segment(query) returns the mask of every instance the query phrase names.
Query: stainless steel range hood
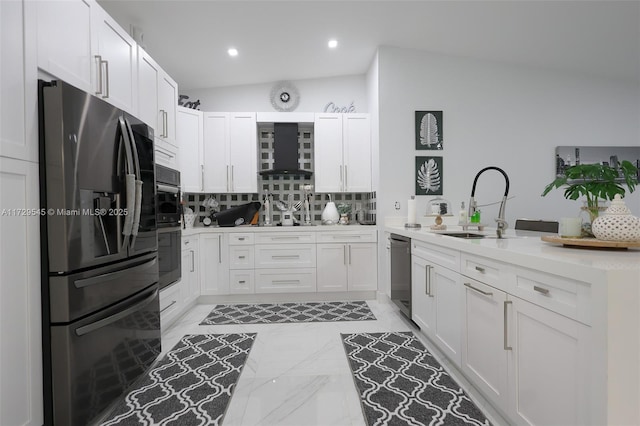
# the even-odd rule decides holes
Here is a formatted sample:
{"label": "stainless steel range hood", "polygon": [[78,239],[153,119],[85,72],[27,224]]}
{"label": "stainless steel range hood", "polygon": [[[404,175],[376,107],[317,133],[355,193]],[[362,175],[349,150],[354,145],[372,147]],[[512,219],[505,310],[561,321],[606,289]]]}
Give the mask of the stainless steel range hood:
{"label": "stainless steel range hood", "polygon": [[260,174],[264,176],[271,175],[298,175],[311,176],[312,172],[308,170],[303,170],[299,168],[298,135],[298,123],[274,123],[274,150],[273,157],[274,161],[273,168],[269,170],[261,171]]}

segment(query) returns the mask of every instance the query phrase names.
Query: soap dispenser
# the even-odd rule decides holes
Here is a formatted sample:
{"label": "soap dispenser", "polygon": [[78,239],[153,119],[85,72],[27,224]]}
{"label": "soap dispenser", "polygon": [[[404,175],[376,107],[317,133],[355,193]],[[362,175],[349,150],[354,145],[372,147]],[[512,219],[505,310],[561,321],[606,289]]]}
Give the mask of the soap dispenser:
{"label": "soap dispenser", "polygon": [[467,211],[465,208],[465,205],[464,200],[461,204],[461,208],[459,212],[459,216],[458,223],[459,225],[463,225],[467,224],[468,220],[468,216]]}

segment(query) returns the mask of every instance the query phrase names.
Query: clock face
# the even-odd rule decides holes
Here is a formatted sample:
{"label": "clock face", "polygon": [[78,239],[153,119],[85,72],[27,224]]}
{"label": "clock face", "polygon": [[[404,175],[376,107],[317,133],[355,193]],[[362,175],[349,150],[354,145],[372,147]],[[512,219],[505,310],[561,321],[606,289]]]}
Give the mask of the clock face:
{"label": "clock face", "polygon": [[289,82],[283,81],[275,84],[272,88],[270,95],[271,103],[275,110],[286,112],[295,110],[299,104],[300,98],[299,92],[295,86]]}

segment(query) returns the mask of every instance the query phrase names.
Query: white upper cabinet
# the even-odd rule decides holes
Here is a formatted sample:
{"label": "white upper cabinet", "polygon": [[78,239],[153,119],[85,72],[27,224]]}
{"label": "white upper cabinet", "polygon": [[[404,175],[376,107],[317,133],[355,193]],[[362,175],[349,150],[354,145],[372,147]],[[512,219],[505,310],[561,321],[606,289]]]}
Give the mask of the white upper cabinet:
{"label": "white upper cabinet", "polygon": [[180,146],[180,161],[181,183],[183,192],[199,192],[204,191],[204,181],[203,160],[202,156],[203,148],[203,112],[183,107],[177,107],[177,141]]}
{"label": "white upper cabinet", "polygon": [[133,114],[137,113],[136,68],[137,48],[134,40],[93,0],[65,1],[37,1],[37,29],[38,65],[42,70],[87,92],[103,98],[112,104]]}
{"label": "white upper cabinet", "polygon": [[343,114],[343,151],[344,173],[344,183],[343,187],[345,192],[370,192],[372,187],[371,180],[371,124],[369,114]]}
{"label": "white upper cabinet", "polygon": [[258,193],[257,182],[257,136],[256,117],[255,113],[245,113],[205,112],[204,117],[204,140],[202,157],[204,168],[204,192],[231,193]]}
{"label": "white upper cabinet", "polygon": [[92,0],[83,0],[79,1],[37,1],[37,35],[38,67],[53,75],[89,93],[93,93],[94,77],[93,54],[92,9],[99,6]]}
{"label": "white upper cabinet", "polygon": [[326,114],[316,114],[315,118],[314,129],[315,190],[318,192],[342,192],[343,168],[342,135],[342,114]]}
{"label": "white upper cabinet", "polygon": [[176,83],[153,59],[145,50],[138,46],[138,64],[137,71],[138,93],[138,117],[154,128],[154,138],[176,145],[179,144],[177,140],[177,117],[176,112],[177,104],[178,88]]}
{"label": "white upper cabinet", "polygon": [[220,112],[204,112],[204,141],[201,161],[204,166],[204,182],[203,187],[200,191],[219,193],[224,193],[229,192],[228,179],[229,174],[228,153],[228,142],[229,137],[228,126],[228,113]]}
{"label": "white upper cabinet", "polygon": [[231,113],[229,117],[229,148],[230,180],[230,192],[247,193],[253,193],[258,192],[257,181],[257,138],[256,113]]}
{"label": "white upper cabinet", "polygon": [[314,132],[315,182],[316,192],[371,192],[371,126],[369,114],[348,114],[324,113],[315,115]]}
{"label": "white upper cabinet", "polygon": [[137,45],[131,36],[116,23],[101,7],[92,5],[92,23],[93,31],[96,35],[96,45],[93,56],[96,72],[96,78],[94,86],[94,93],[103,98],[115,106],[125,110],[135,115],[137,111],[136,69],[137,63]]}

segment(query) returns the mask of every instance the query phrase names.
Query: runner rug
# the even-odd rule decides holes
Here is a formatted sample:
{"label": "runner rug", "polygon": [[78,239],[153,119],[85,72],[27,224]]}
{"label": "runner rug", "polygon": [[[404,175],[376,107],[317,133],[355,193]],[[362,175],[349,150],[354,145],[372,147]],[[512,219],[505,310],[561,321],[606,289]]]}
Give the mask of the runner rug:
{"label": "runner rug", "polygon": [[234,389],[256,337],[255,333],[186,335],[140,380],[121,402],[117,404],[102,424],[104,426],[123,425],[217,425],[221,424]]}
{"label": "runner rug", "polygon": [[376,319],[365,301],[351,301],[347,302],[315,302],[268,304],[248,304],[216,305],[208,316],[199,325],[245,324],[295,323],[306,322],[356,321]]}
{"label": "runner rug", "polygon": [[483,414],[460,387],[433,357],[419,340],[410,332],[341,334],[342,340],[360,399],[364,416],[368,425],[490,425]]}

